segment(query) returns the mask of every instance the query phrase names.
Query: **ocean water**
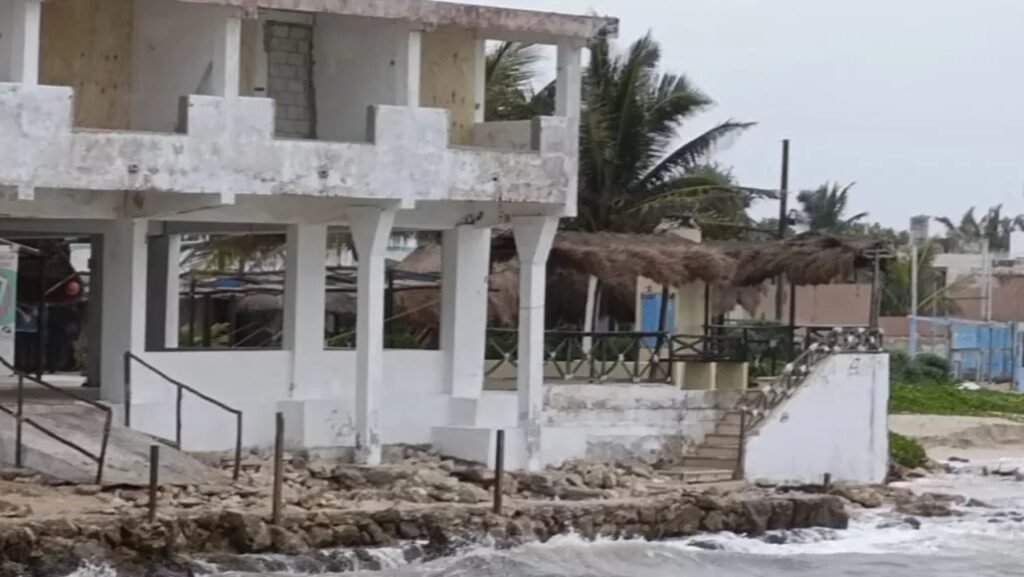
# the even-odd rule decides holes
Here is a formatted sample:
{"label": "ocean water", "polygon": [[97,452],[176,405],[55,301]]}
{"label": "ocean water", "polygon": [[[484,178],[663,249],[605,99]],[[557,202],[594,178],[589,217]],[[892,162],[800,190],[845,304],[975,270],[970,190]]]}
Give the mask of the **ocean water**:
{"label": "ocean water", "polygon": [[[479,546],[454,557],[425,563],[408,562],[395,550],[374,552],[376,571],[356,571],[345,575],[388,577],[883,577],[1024,577],[1024,523],[1019,520],[1024,512],[1024,483],[965,471],[922,480],[907,485],[916,491],[954,493],[981,500],[992,507],[959,508],[960,517],[923,519],[918,530],[907,525],[887,526],[905,517],[888,510],[857,511],[848,531],[806,530],[773,533],[758,539],[729,534],[707,535],[674,542],[612,541],[587,542],[571,535],[507,550]],[[221,572],[215,564],[208,567],[212,576],[303,575],[302,567],[289,566],[286,559],[278,559],[279,566],[256,573]],[[79,570],[77,577],[115,577],[115,572],[96,567]]]}

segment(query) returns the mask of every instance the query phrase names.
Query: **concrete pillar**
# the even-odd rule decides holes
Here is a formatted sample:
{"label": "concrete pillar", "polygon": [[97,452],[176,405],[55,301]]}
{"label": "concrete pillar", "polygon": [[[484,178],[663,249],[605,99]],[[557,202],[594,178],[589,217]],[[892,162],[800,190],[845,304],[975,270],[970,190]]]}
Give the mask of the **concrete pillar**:
{"label": "concrete pillar", "polygon": [[242,23],[240,17],[229,15],[223,18],[222,23],[214,39],[214,53],[210,87],[212,96],[239,97],[241,62],[241,45]]}
{"label": "concrete pillar", "polygon": [[41,0],[8,0],[13,3],[11,10],[10,45],[10,60],[9,65],[10,79],[14,82],[32,85],[38,84],[39,76],[40,31],[41,27]]}
{"label": "concrete pillar", "polygon": [[327,238],[327,225],[318,225],[301,224],[288,226],[286,239],[283,343],[285,349],[292,352],[291,388],[292,398],[322,396],[323,391],[315,391],[316,383],[311,381],[310,369],[324,349],[326,276],[325,261]]}
{"label": "concrete pillar", "polygon": [[163,235],[150,237],[148,245],[147,304],[146,327],[146,347],[151,350],[176,349],[179,345],[180,309],[180,255],[181,239],[180,235]]}
{"label": "concrete pillar", "polygon": [[90,386],[98,386],[101,381],[102,351],[102,333],[103,289],[103,235],[95,235],[90,238],[91,252],[89,264],[89,290],[90,298],[88,302],[86,336],[87,341],[86,362],[86,379]]}
{"label": "concrete pillar", "polygon": [[462,226],[444,232],[442,242],[442,270],[441,347],[445,355],[447,392],[455,397],[478,398],[482,392],[488,309],[488,285],[491,229]]}
{"label": "concrete pillar", "polygon": [[109,223],[103,239],[102,268],[102,330],[100,382],[102,399],[114,403],[123,401],[123,356],[126,351],[143,352],[145,348],[146,302],[146,283],[148,252],[146,247],[148,222],[143,219],[118,219]]}
{"label": "concrete pillar", "polygon": [[423,32],[415,30],[409,32],[406,48],[406,78],[404,79],[406,90],[404,106],[413,107],[420,107],[421,91],[422,49],[422,44]]}
{"label": "concrete pillar", "polygon": [[358,272],[357,291],[358,299],[356,345],[357,350],[356,379],[356,460],[363,464],[376,465],[381,463],[382,445],[379,427],[379,412],[383,382],[383,371],[385,268],[386,249],[395,218],[395,211],[378,207],[355,207],[350,210],[350,228],[358,257]]}
{"label": "concrete pillar", "polygon": [[582,91],[582,46],[576,41],[563,41],[558,44],[557,51],[556,102],[556,116],[569,118],[567,139],[572,145],[571,152],[572,166],[566,168],[571,176],[567,190],[564,216],[575,216],[577,211],[578,179],[576,166],[578,157],[579,128],[581,113]]}
{"label": "concrete pillar", "polygon": [[541,469],[540,454],[540,425],[543,409],[544,383],[544,352],[546,265],[558,224],[558,217],[522,217],[512,219],[513,229],[520,267],[520,287],[517,384],[518,398],[518,426],[525,436],[523,446],[526,452],[524,460],[529,470]]}

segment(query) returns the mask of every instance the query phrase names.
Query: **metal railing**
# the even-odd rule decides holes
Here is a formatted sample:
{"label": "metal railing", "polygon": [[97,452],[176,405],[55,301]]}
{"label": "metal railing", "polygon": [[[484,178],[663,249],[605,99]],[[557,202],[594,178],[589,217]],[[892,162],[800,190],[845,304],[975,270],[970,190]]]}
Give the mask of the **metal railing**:
{"label": "metal railing", "polygon": [[235,416],[236,424],[236,436],[233,472],[233,479],[237,481],[240,475],[242,444],[242,411],[234,408],[171,377],[151,364],[127,350],[124,354],[124,400],[125,404],[124,417],[124,423],[126,427],[130,427],[132,394],[131,389],[131,366],[134,361],[155,374],[176,388],[175,437],[172,447],[180,450],[182,446],[182,410],[184,393],[187,392],[202,400]]}
{"label": "metal railing", "polygon": [[[15,463],[18,468],[23,467],[23,425],[28,424],[47,436],[85,456],[97,464],[96,485],[102,484],[103,474],[112,423],[112,408],[47,382],[40,378],[17,370],[10,362],[0,356],[0,364],[18,377],[16,409],[12,410],[0,403],[0,411],[12,416],[15,420]],[[25,416],[24,409],[25,380],[29,381],[66,397],[100,411],[104,414],[103,427],[100,445],[98,452],[91,451],[74,442],[69,440],[30,417]]]}

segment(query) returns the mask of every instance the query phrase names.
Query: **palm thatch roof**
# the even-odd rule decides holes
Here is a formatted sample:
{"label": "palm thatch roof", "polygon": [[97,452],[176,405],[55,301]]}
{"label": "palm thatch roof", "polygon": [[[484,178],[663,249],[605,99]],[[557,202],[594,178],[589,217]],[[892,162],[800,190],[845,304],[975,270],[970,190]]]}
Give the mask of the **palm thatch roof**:
{"label": "palm thatch roof", "polygon": [[709,243],[709,248],[719,251],[735,262],[735,272],[730,284],[739,287],[755,286],[783,274],[792,282],[798,285],[812,285],[827,284],[858,269],[871,266],[876,255],[883,259],[886,254],[884,241],[873,239],[852,239],[814,232],[801,234],[783,241],[735,242]]}

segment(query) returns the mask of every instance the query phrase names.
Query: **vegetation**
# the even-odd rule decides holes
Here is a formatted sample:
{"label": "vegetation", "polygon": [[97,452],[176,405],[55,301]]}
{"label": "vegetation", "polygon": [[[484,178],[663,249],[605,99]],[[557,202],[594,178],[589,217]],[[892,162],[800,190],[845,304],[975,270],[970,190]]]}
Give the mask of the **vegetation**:
{"label": "vegetation", "polygon": [[849,199],[849,194],[853,184],[842,187],[837,183],[825,183],[816,189],[798,193],[797,200],[801,206],[801,212],[796,217],[796,221],[806,225],[809,230],[825,232],[836,234],[845,234],[858,222],[867,217],[869,213],[863,212],[849,217],[845,215]]}
{"label": "vegetation", "polygon": [[969,250],[980,250],[983,240],[988,240],[990,249],[994,251],[1004,251],[1009,249],[1010,238],[1011,232],[1017,229],[1024,229],[1024,215],[1009,217],[1002,215],[1002,205],[998,205],[989,209],[987,213],[979,219],[974,216],[975,207],[971,207],[961,218],[959,224],[954,224],[950,218],[942,217],[935,219],[946,227],[947,249],[960,251]]}
{"label": "vegetation", "polygon": [[889,444],[890,460],[904,467],[911,469],[922,467],[926,464],[928,459],[925,450],[917,440],[891,432],[889,434]]}
{"label": "vegetation", "polygon": [[[938,242],[930,242],[919,248],[918,254],[918,314],[925,312],[932,316],[952,315],[958,312],[959,308],[956,302],[948,296],[949,290],[953,285],[947,285],[944,271],[935,268],[934,261],[941,248]],[[885,316],[905,316],[911,314],[912,268],[912,259],[910,251],[904,251],[897,254],[895,259],[887,264],[882,281],[882,291],[881,314]]]}
{"label": "vegetation", "polygon": [[890,356],[890,373],[892,382],[920,385],[932,385],[951,384],[953,380],[951,366],[947,360],[934,354],[924,353],[918,355],[912,359],[903,351],[891,351]]}
{"label": "vegetation", "polygon": [[952,415],[971,416],[993,416],[1024,415],[1024,395],[990,390],[966,391],[951,385],[926,385],[897,382],[891,385],[890,394],[890,412],[896,414]]}

